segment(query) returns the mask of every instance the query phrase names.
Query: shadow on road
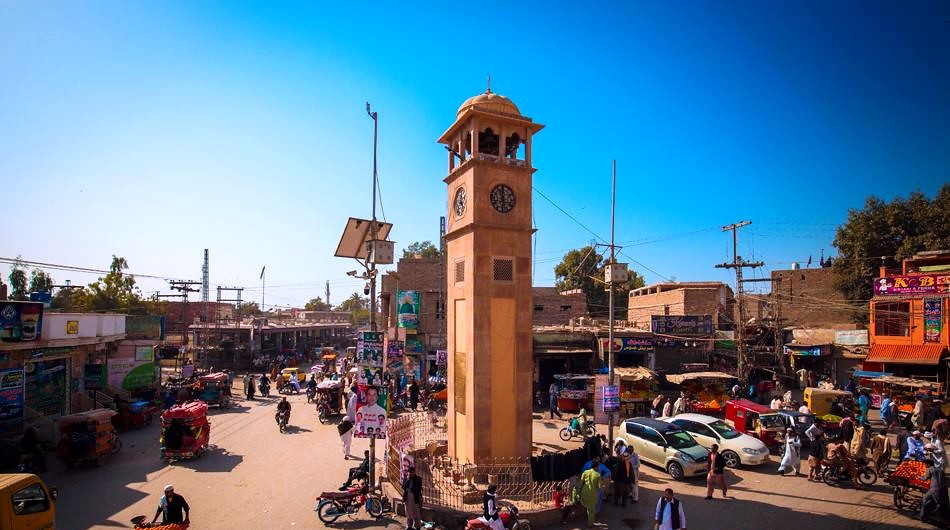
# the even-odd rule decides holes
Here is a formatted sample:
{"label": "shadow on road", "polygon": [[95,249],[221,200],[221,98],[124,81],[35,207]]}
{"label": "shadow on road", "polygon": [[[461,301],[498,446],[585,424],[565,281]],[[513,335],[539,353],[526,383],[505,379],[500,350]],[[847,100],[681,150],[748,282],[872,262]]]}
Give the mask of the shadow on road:
{"label": "shadow on road", "polygon": [[232,453],[218,446],[211,445],[206,452],[201,458],[177,461],[172,465],[191,469],[197,472],[230,472],[244,460],[244,456]]}
{"label": "shadow on road", "polygon": [[311,430],[306,428],[293,425],[288,425],[285,429],[285,434],[296,434],[301,433],[312,432]]}

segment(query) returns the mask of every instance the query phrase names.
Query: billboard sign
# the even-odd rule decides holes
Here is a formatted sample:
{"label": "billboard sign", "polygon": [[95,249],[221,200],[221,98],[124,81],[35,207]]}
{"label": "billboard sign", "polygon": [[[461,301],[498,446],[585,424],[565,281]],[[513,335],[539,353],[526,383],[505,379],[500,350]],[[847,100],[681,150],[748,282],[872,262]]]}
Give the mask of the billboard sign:
{"label": "billboard sign", "polygon": [[155,366],[152,361],[138,361],[133,358],[125,358],[123,359],[108,359],[107,364],[107,381],[109,385],[126,390],[138,390],[150,386],[156,382]]}
{"label": "billboard sign", "polygon": [[651,318],[652,329],[653,333],[675,335],[713,335],[712,315],[706,315],[672,316],[666,315],[653,315]]}
{"label": "billboard sign", "polygon": [[418,330],[420,310],[420,295],[419,291],[409,290],[399,290],[397,293],[397,311],[398,327],[404,328],[408,331],[414,331]]}
{"label": "billboard sign", "polygon": [[11,369],[0,370],[0,433],[15,432],[22,428],[23,422],[24,398],[24,372],[20,367]]}
{"label": "billboard sign", "polygon": [[354,437],[361,438],[370,438],[385,439],[387,435],[387,411],[388,399],[387,392],[384,386],[379,387],[372,385],[358,385],[358,405],[356,411],[356,421],[354,427]]}
{"label": "billboard sign", "polygon": [[[645,353],[652,352],[654,348],[654,340],[650,337],[641,338],[637,337],[614,337],[613,353]],[[609,338],[600,338],[600,346],[601,352],[608,351],[608,346]]]}
{"label": "billboard sign", "polygon": [[943,294],[950,293],[950,274],[946,273],[933,274],[902,275],[876,279],[874,286],[874,295],[909,294]]}
{"label": "billboard sign", "polygon": [[2,301],[0,305],[0,342],[22,342],[39,340],[41,336],[43,315],[43,302],[36,302]]}
{"label": "billboard sign", "polygon": [[941,343],[943,313],[942,302],[942,298],[928,298],[924,300],[924,342],[929,343]]}

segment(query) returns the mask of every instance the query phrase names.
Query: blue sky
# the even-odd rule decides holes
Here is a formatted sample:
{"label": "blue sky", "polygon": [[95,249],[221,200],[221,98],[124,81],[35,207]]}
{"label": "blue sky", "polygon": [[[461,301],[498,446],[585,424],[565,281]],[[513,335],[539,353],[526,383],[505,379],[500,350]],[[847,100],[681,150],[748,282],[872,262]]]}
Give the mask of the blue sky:
{"label": "blue sky", "polygon": [[[647,281],[730,280],[729,272],[712,267],[730,258],[731,238],[718,227],[747,218],[754,223],[741,231],[740,255],[767,263],[758,275],[833,253],[834,228],[870,194],[889,199],[918,189],[932,196],[950,177],[950,8],[947,2],[655,2],[581,3],[560,7],[544,2],[458,4],[434,3],[214,2],[0,2],[0,175],[5,223],[0,256],[105,269],[113,253],[126,257],[135,273],[199,280],[202,250],[210,247],[212,285],[245,286],[245,298],[260,300],[260,267],[267,265],[267,305],[301,305],[330,283],[334,304],[363,286],[344,274],[354,263],[332,256],[346,217],[370,215],[372,123],[364,111],[368,100],[379,114],[379,167],[382,207],[398,248],[417,240],[438,240],[439,217],[446,209],[446,153],[434,140],[452,123],[459,103],[483,90],[490,73],[493,91],[512,97],[523,113],[546,125],[534,142],[535,187],[589,229],[580,226],[536,193],[536,285],[553,285],[553,268],[565,251],[609,235],[610,161],[618,159],[617,239]],[[95,276],[53,270],[57,282],[89,283]],[[143,291],[168,290],[161,280],[140,279]]]}

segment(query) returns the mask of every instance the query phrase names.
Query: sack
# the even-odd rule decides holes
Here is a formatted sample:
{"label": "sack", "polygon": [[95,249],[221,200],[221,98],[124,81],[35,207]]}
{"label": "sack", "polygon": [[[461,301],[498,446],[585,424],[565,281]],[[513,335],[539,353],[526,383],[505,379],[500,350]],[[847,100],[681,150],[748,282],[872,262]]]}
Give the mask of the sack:
{"label": "sack", "polygon": [[342,436],[348,432],[353,428],[353,424],[347,419],[344,419],[337,427],[340,436]]}

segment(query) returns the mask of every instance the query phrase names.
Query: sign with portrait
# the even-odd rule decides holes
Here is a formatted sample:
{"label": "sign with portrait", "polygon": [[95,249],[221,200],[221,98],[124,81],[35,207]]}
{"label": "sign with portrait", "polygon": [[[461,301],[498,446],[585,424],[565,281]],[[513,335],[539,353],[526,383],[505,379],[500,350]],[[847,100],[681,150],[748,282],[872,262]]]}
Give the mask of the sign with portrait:
{"label": "sign with portrait", "polygon": [[397,311],[398,327],[413,331],[418,329],[420,310],[420,295],[419,291],[409,290],[399,290],[397,293]]}
{"label": "sign with portrait", "polygon": [[372,385],[358,385],[358,399],[356,413],[356,421],[354,427],[354,437],[365,438],[385,439],[387,434],[387,414],[388,397],[385,387],[379,387]]}
{"label": "sign with portrait", "polygon": [[383,351],[383,334],[380,332],[364,332],[362,335],[362,348],[357,350],[357,363],[363,368],[382,368],[384,364]]}

